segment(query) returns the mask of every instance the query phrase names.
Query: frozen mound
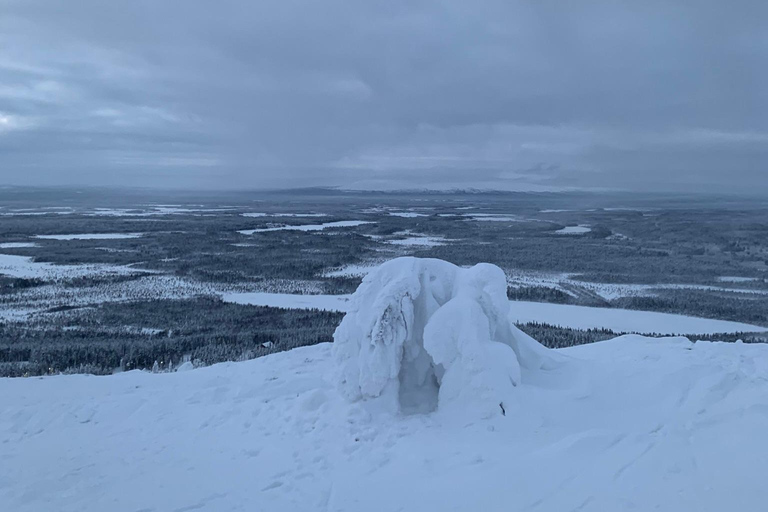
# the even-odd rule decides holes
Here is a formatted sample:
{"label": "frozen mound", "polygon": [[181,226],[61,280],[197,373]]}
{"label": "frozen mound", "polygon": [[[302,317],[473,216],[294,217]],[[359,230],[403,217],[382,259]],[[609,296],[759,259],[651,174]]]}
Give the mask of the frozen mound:
{"label": "frozen mound", "polygon": [[334,334],[335,379],[341,392],[350,400],[375,399],[390,411],[408,413],[457,409],[482,417],[507,414],[513,401],[513,392],[527,371],[538,371],[553,360],[547,349],[515,327],[510,319],[505,276],[501,269],[491,264],[479,264],[467,270],[441,260],[406,257],[391,260],[367,275],[351,299],[349,310]]}

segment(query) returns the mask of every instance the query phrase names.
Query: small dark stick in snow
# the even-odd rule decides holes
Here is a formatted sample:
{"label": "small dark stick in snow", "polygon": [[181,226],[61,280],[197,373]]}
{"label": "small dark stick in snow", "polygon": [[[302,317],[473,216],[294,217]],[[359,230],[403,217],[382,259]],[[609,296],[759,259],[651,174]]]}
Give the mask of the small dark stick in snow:
{"label": "small dark stick in snow", "polygon": [[506,415],[505,407],[504,409],[503,402],[500,402],[499,405],[501,409],[503,417],[504,416]]}

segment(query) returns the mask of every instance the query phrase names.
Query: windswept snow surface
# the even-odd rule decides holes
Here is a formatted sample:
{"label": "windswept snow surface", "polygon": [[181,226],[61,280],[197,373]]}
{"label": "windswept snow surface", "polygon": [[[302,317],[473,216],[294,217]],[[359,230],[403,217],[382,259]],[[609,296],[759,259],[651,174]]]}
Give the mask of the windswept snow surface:
{"label": "windswept snow surface", "polygon": [[[745,323],[656,312],[520,301],[512,301],[510,311],[511,319],[517,323],[537,322],[578,329],[606,328],[618,332],[629,332],[664,335],[693,334],[703,335],[708,334],[747,332],[767,332],[768,328]],[[227,302],[294,309],[318,309],[344,312],[348,311],[350,295],[305,295],[251,292],[225,294],[221,297]]]}
{"label": "windswept snow surface", "polygon": [[628,336],[561,351],[562,365],[518,384],[506,414],[483,420],[437,414],[389,415],[370,408],[370,402],[347,403],[325,377],[333,370],[332,345],[321,344],[248,361],[167,374],[134,371],[105,377],[79,375],[0,380],[0,510],[17,512],[256,511],[305,512],[326,511],[487,511],[590,512],[623,511],[763,512],[768,498],[764,477],[768,468],[768,345],[724,344]]}

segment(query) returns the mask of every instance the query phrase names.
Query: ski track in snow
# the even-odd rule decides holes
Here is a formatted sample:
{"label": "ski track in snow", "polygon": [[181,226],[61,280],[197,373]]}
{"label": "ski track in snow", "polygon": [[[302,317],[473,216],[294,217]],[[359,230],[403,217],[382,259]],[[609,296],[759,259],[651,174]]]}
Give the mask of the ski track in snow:
{"label": "ski track in snow", "polygon": [[27,512],[50,510],[89,512],[182,511],[416,511],[433,510],[536,511],[540,512],[630,510],[763,511],[768,494],[763,478],[767,467],[765,434],[768,422],[768,346],[628,337],[562,350],[567,361],[558,368],[525,376],[506,415],[483,421],[436,414],[405,416],[382,415],[364,403],[348,404],[326,380],[331,364],[331,344],[320,344],[241,363],[226,363],[180,373],[156,374],[136,371],[105,377],[79,375],[0,380],[0,509]]}

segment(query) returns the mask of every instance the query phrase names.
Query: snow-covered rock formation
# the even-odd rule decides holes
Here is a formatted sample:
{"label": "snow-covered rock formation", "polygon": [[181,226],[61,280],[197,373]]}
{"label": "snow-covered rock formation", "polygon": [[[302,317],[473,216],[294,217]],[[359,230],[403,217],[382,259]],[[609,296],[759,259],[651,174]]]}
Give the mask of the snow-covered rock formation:
{"label": "snow-covered rock formation", "polygon": [[541,369],[554,361],[548,350],[514,326],[510,319],[505,276],[502,270],[492,264],[479,264],[467,270],[441,260],[406,257],[390,260],[368,275],[352,297],[349,310],[334,335],[334,355],[336,363],[336,382],[342,393],[350,400],[377,398],[387,410],[408,413],[457,408],[481,417],[507,413],[514,399],[514,389],[524,377],[525,372]]}

